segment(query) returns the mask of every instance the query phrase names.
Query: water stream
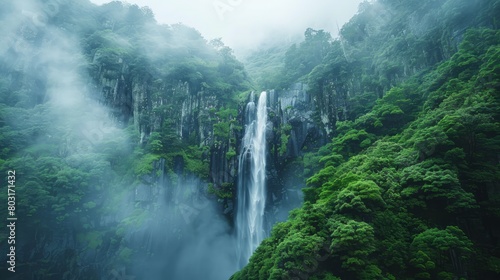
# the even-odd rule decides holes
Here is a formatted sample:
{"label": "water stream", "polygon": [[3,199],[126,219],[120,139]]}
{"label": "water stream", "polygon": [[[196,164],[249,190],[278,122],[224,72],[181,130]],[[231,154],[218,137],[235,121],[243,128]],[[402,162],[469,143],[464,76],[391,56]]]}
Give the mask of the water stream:
{"label": "water stream", "polygon": [[266,184],[265,180],[266,172],[266,127],[267,119],[266,92],[262,92],[258,100],[257,107],[255,104],[253,92],[250,101],[247,105],[245,113],[245,133],[242,141],[242,145],[239,159],[238,182],[238,204],[236,216],[236,223],[239,265],[242,267],[247,264],[251,255],[260,243],[265,238],[264,219],[264,213],[266,197]]}

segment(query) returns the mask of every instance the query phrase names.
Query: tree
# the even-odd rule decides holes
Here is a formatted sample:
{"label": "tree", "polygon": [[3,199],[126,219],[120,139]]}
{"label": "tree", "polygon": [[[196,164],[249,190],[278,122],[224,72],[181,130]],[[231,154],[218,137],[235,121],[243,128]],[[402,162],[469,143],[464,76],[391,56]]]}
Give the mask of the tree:
{"label": "tree", "polygon": [[347,275],[355,275],[356,278],[360,279],[367,276],[376,277],[380,276],[381,271],[376,266],[372,265],[372,260],[370,255],[375,251],[374,240],[374,231],[372,226],[367,223],[346,219],[339,219],[329,220],[332,241],[330,247],[333,256],[338,258],[341,262],[341,267],[347,271]]}
{"label": "tree", "polygon": [[413,240],[411,244],[411,250],[412,258],[410,262],[418,272],[419,278],[424,279],[433,278],[450,273],[456,277],[464,277],[466,272],[466,266],[473,252],[472,248],[473,244],[459,228],[455,226],[449,226],[442,230],[435,228],[429,229],[417,235]]}
{"label": "tree", "polygon": [[350,183],[340,191],[334,204],[337,212],[348,216],[352,215],[356,217],[362,217],[384,207],[385,203],[381,196],[381,189],[375,182],[368,180],[358,180]]}

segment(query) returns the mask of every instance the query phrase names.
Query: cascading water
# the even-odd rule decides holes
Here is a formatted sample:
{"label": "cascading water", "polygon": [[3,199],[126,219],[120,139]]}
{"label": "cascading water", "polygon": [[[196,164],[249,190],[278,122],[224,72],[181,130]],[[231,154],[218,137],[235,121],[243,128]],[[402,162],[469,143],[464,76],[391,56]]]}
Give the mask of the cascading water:
{"label": "cascading water", "polygon": [[236,218],[236,223],[239,265],[242,267],[247,264],[251,255],[266,235],[263,225],[266,194],[265,180],[266,168],[266,127],[267,119],[266,92],[261,92],[256,108],[253,93],[250,102],[246,105],[245,120],[245,132],[242,142],[241,152],[239,157],[238,184],[238,203]]}

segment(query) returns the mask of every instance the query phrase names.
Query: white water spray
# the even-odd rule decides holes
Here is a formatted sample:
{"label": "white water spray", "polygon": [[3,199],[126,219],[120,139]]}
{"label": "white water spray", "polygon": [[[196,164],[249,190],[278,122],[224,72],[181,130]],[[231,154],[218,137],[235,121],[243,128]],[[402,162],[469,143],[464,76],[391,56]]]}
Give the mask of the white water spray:
{"label": "white water spray", "polygon": [[248,263],[250,257],[265,236],[264,223],[264,214],[266,195],[265,177],[266,173],[266,127],[267,119],[266,92],[261,92],[256,108],[253,93],[250,101],[247,105],[245,115],[245,134],[242,140],[242,146],[239,158],[238,189],[238,202],[236,221],[239,265],[242,267]]}

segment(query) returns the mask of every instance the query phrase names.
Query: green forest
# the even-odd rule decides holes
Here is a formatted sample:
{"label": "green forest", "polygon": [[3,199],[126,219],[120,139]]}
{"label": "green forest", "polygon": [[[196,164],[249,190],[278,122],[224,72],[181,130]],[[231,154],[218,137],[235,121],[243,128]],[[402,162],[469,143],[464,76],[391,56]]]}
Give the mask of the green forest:
{"label": "green forest", "polygon": [[[304,159],[308,179],[303,207],[292,211],[288,221],[275,225],[269,238],[263,241],[245,268],[230,279],[497,279],[499,271],[498,245],[499,197],[496,191],[500,180],[499,159],[500,139],[499,134],[500,62],[499,51],[500,35],[494,11],[498,12],[500,3],[493,1],[379,1],[371,4],[365,3],[355,17],[342,28],[341,38],[329,43],[329,36],[321,31],[307,30],[303,42],[288,49],[284,56],[284,67],[274,86],[300,79],[308,83],[319,104],[329,102],[317,114],[329,115],[332,141]],[[417,15],[435,20],[432,29],[412,31],[408,19]],[[458,26],[463,30],[461,35],[450,36]]]}
{"label": "green forest", "polygon": [[[302,42],[257,50],[240,61],[222,39],[206,40],[197,30],[180,23],[171,25],[157,24],[152,9],[115,1],[99,6],[86,0],[64,1],[31,1],[29,10],[43,12],[43,17],[15,16],[27,8],[13,3],[4,3],[0,17],[6,24],[0,55],[0,169],[2,175],[0,217],[16,216],[16,274],[7,270],[11,245],[7,228],[0,231],[1,279],[130,279],[206,279],[317,279],[500,279],[500,0],[381,0],[361,2],[357,13],[334,36],[325,30],[305,29]],[[245,125],[245,106],[253,94],[264,90],[272,93],[268,107],[268,191],[266,216],[287,209],[284,192],[300,189],[302,201],[283,218],[268,218],[269,232],[243,268],[232,265],[238,185],[238,168]],[[302,107],[284,101],[297,83],[308,92]],[[15,189],[15,215],[10,213],[8,188]]]}

